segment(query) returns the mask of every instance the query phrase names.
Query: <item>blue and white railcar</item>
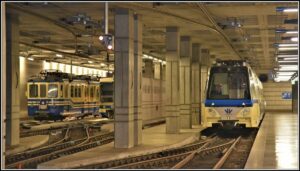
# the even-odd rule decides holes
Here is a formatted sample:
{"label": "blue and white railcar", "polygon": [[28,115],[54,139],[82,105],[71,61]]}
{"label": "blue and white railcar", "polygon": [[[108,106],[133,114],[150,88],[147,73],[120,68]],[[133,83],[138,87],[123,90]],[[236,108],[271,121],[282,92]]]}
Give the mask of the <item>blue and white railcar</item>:
{"label": "blue and white railcar", "polygon": [[99,110],[100,100],[99,102],[100,89],[99,80],[96,78],[92,78],[89,76],[78,76],[72,75],[55,70],[45,70],[47,71],[42,71],[38,77],[33,78],[28,81],[27,86],[28,110],[29,117],[40,120],[46,119],[57,120],[62,120],[67,117],[72,116],[79,118],[82,118],[90,114],[95,115],[99,115]]}

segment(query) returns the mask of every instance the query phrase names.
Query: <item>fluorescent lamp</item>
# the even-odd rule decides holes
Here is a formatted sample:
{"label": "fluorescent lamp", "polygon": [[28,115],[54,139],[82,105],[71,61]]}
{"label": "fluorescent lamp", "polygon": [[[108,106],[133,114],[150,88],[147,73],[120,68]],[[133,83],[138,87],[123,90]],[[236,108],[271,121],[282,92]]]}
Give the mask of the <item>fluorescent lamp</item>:
{"label": "fluorescent lamp", "polygon": [[62,57],[64,56],[60,54],[56,54],[56,57]]}
{"label": "fluorescent lamp", "polygon": [[103,63],[99,64],[102,66],[106,66],[107,65]]}
{"label": "fluorescent lamp", "polygon": [[277,72],[278,75],[292,75],[296,72]]}
{"label": "fluorescent lamp", "polygon": [[297,62],[299,61],[291,60],[286,60],[284,61],[277,61],[280,63],[290,63]]}
{"label": "fluorescent lamp", "polygon": [[297,60],[299,58],[295,58],[291,57],[292,58],[277,58],[277,60],[281,60],[288,61]]}
{"label": "fluorescent lamp", "polygon": [[32,57],[26,59],[29,59],[27,60],[34,61],[34,58],[30,58]]}
{"label": "fluorescent lamp", "polygon": [[292,57],[298,57],[298,55],[277,55],[277,57],[287,58]]}
{"label": "fluorescent lamp", "polygon": [[293,37],[292,36],[291,41],[296,42],[298,42],[298,37]]}
{"label": "fluorescent lamp", "polygon": [[148,58],[148,55],[144,54],[143,53],[143,58]]}
{"label": "fluorescent lamp", "polygon": [[89,64],[90,62],[90,64],[94,62],[92,61],[88,61]]}
{"label": "fluorescent lamp", "polygon": [[153,59],[153,57],[152,56],[148,56],[149,59]]}
{"label": "fluorescent lamp", "polygon": [[287,31],[284,33],[289,34],[298,34],[298,31]]}
{"label": "fluorescent lamp", "polygon": [[286,8],[288,9],[284,9],[283,12],[298,12],[298,9],[296,8]]}
{"label": "fluorescent lamp", "polygon": [[162,62],[162,60],[159,60],[159,62]]}
{"label": "fluorescent lamp", "polygon": [[291,47],[298,46],[298,44],[276,44],[280,47]]}
{"label": "fluorescent lamp", "polygon": [[298,50],[298,47],[279,47],[278,50]]}
{"label": "fluorescent lamp", "polygon": [[166,65],[166,61],[163,61],[162,64],[165,65]]}

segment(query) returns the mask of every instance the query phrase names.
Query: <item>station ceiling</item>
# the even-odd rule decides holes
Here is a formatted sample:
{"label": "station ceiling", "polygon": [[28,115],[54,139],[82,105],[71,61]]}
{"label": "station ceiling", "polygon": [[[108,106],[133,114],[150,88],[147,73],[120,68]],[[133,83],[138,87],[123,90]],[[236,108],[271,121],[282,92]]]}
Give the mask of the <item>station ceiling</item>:
{"label": "station ceiling", "polygon": [[[280,13],[276,12],[276,7],[287,6],[298,6],[298,2],[227,2],[199,3],[195,2],[185,3],[174,3],[122,2],[109,2],[109,33],[114,33],[114,13],[116,8],[128,8],[133,10],[137,14],[142,14],[143,30],[143,52],[165,59],[165,30],[166,26],[178,26],[180,30],[180,35],[191,36],[191,42],[200,43],[202,48],[209,49],[210,53],[220,59],[248,59],[253,68],[265,70],[269,70],[276,67],[274,43],[283,42],[279,36],[275,34],[275,28],[281,28],[298,30],[298,24],[284,24],[284,20],[289,19],[298,19],[298,13]],[[101,68],[100,63],[113,64],[113,55],[108,58],[105,47],[99,42],[98,37],[103,34],[104,26],[104,2],[92,2],[88,3],[80,2],[53,2],[44,3],[40,2],[24,3],[13,3],[7,3],[7,8],[14,8],[20,13],[20,51],[21,55],[26,57],[31,56],[38,60],[47,60],[66,63],[69,63],[72,57],[73,63],[97,68]],[[77,21],[79,15],[84,17],[87,22]],[[57,57],[56,53],[63,53],[63,58]],[[74,34],[81,36],[77,38],[77,43]],[[78,53],[75,55],[76,43]],[[89,59],[95,63],[88,63]]]}

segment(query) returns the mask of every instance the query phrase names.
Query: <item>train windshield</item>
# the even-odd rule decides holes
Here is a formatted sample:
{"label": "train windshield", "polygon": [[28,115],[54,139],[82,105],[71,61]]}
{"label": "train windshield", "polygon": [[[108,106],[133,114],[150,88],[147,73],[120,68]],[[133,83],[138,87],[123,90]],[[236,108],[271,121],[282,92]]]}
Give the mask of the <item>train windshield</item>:
{"label": "train windshield", "polygon": [[213,67],[211,70],[210,75],[210,79],[208,89],[207,99],[250,99],[249,85],[247,68],[245,67]]}
{"label": "train windshield", "polygon": [[56,84],[49,84],[48,87],[48,98],[56,98],[58,95],[58,85]]}

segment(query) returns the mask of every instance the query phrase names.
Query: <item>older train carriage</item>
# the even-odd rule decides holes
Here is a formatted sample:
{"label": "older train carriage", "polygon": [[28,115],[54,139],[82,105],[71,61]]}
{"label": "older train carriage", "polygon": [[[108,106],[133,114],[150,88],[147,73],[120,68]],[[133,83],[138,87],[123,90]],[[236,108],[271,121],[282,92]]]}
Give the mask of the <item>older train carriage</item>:
{"label": "older train carriage", "polygon": [[44,70],[36,77],[29,79],[27,86],[27,90],[26,94],[28,99],[28,111],[29,117],[39,120],[47,119],[56,120],[62,120],[67,117],[72,116],[79,118],[82,118],[88,115],[99,115],[99,107],[100,103],[99,99],[100,91],[99,79],[97,77],[85,76],[78,76],[72,75],[55,70]]}
{"label": "older train carriage", "polygon": [[263,116],[266,103],[263,96],[263,89],[262,84],[250,66],[244,61],[219,61],[209,69],[208,79],[205,91],[205,102],[202,104],[203,122],[206,127],[221,126],[228,128],[232,128],[236,126],[248,127],[249,128],[258,127]]}

